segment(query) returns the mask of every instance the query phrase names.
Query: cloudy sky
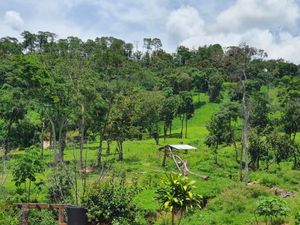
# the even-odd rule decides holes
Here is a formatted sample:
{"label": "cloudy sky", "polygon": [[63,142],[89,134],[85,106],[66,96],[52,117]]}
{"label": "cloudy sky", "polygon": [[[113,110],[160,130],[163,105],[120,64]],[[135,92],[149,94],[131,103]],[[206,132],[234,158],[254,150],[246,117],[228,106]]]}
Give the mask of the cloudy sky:
{"label": "cloudy sky", "polygon": [[98,36],[113,36],[134,43],[141,51],[143,46],[142,41],[144,37],[157,37],[162,40],[164,49],[170,52],[174,51],[179,44],[192,48],[196,48],[200,45],[219,43],[224,46],[237,45],[243,42],[255,47],[264,49],[271,58],[282,58],[300,64],[300,0],[0,0],[0,36],[18,36],[22,31],[27,30],[32,32],[43,31],[50,31],[57,34],[60,39],[71,35],[80,37],[84,39],[93,39]]}

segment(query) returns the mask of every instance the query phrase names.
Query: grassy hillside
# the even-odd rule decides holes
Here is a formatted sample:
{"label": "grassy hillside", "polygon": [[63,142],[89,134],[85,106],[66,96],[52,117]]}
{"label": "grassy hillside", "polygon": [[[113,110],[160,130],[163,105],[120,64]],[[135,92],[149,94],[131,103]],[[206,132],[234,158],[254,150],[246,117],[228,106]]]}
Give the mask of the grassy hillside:
{"label": "grassy hillside", "polygon": [[[221,146],[219,153],[219,165],[215,165],[212,151],[204,145],[204,141],[207,134],[206,125],[210,118],[219,109],[219,104],[209,103],[206,95],[200,95],[200,101],[198,96],[195,97],[196,110],[194,116],[188,123],[188,138],[179,139],[175,136],[180,133],[181,123],[178,119],[174,120],[172,135],[165,140],[161,136],[160,145],[186,143],[197,147],[197,150],[190,151],[186,154],[181,152],[181,157],[187,160],[190,171],[189,177],[196,181],[195,186],[195,192],[200,194],[205,197],[208,201],[207,205],[202,209],[186,215],[183,219],[182,224],[188,225],[209,224],[255,224],[255,218],[254,213],[258,199],[262,196],[274,196],[274,187],[295,192],[296,196],[285,199],[291,211],[287,220],[292,225],[296,211],[300,211],[300,195],[297,193],[300,188],[300,171],[295,171],[291,169],[292,163],[286,162],[282,163],[278,166],[272,165],[268,173],[262,170],[250,173],[250,182],[252,183],[246,191],[243,185],[239,180],[238,170],[239,166],[234,157],[235,153],[231,146]],[[168,218],[165,214],[156,214],[155,212],[159,210],[159,205],[153,198],[161,177],[163,177],[166,171],[170,171],[177,172],[176,168],[171,159],[167,159],[167,165],[165,169],[161,167],[162,155],[153,139],[140,140],[127,140],[124,145],[124,162],[117,161],[117,155],[113,155],[103,158],[106,166],[117,171],[126,171],[128,183],[134,179],[144,187],[142,192],[136,197],[136,202],[139,207],[151,212],[148,217],[156,220],[155,224],[167,224]],[[90,142],[85,145],[87,164],[92,167],[96,163],[98,142]],[[69,144],[65,152],[65,157],[66,161],[79,160],[79,151],[77,146]],[[87,182],[98,182],[98,172],[94,171],[89,176]],[[15,189],[13,182],[11,180],[11,174],[8,174],[5,185],[8,189]],[[8,163],[8,169],[12,166],[16,157],[23,152],[14,152]],[[46,189],[37,194],[37,199],[40,201],[45,201]],[[45,157],[48,162],[51,162],[53,154],[50,150],[46,150]],[[207,176],[210,178],[206,182],[200,176]],[[113,142],[111,148],[113,154],[116,147]],[[46,180],[49,169],[45,173],[44,177]],[[263,217],[258,219],[263,222]]]}

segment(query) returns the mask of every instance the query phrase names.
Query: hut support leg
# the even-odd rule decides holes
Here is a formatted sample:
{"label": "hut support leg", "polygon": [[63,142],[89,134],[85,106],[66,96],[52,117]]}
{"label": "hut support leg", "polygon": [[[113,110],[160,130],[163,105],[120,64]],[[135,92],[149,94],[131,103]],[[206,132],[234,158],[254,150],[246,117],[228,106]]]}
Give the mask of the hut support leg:
{"label": "hut support leg", "polygon": [[165,166],[167,154],[167,149],[164,149],[164,153],[162,165],[164,168]]}

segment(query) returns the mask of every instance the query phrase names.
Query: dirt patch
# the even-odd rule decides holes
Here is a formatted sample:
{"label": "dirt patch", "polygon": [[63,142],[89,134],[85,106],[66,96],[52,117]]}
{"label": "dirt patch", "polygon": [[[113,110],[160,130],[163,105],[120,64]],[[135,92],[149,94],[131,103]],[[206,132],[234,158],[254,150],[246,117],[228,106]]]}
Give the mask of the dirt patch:
{"label": "dirt patch", "polygon": [[282,189],[280,188],[274,187],[270,189],[274,192],[275,195],[285,198],[288,197],[294,197],[296,196],[296,192],[293,192]]}

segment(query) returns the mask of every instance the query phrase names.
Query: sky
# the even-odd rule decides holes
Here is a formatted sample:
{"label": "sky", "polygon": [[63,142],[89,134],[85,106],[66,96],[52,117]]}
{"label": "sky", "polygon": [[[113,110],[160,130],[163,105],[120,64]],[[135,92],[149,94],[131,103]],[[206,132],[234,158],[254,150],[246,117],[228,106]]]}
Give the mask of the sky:
{"label": "sky", "polygon": [[56,33],[60,39],[70,36],[78,36],[84,40],[91,39],[101,36],[112,36],[133,43],[139,50],[143,50],[143,38],[161,38],[165,51],[174,52],[179,45],[183,45],[192,49],[200,46],[218,43],[225,47],[245,43],[249,45],[266,51],[269,57],[275,59],[282,58],[288,61],[300,64],[300,0],[0,0],[0,37],[10,36],[19,37],[22,31],[27,30],[31,32],[48,31]]}

